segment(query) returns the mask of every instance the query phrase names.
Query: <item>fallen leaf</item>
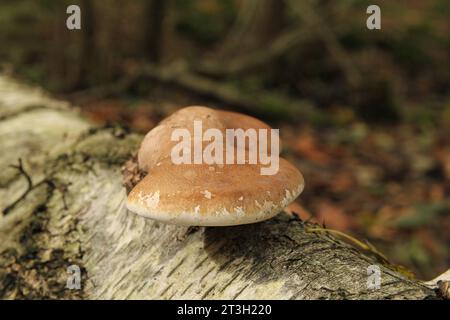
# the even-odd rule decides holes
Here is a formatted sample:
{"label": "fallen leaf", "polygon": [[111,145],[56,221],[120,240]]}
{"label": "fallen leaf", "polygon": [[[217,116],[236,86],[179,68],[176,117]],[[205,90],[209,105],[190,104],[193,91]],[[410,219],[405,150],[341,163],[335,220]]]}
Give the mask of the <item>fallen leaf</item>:
{"label": "fallen leaf", "polygon": [[352,217],[344,213],[343,209],[332,204],[327,202],[324,202],[319,205],[316,216],[317,220],[321,223],[325,223],[328,228],[339,230],[348,230],[355,226],[355,222]]}
{"label": "fallen leaf", "polygon": [[305,157],[310,160],[317,163],[323,165],[328,165],[331,161],[330,156],[319,147],[318,143],[314,137],[310,134],[302,134],[297,140],[293,148],[295,153],[300,156]]}

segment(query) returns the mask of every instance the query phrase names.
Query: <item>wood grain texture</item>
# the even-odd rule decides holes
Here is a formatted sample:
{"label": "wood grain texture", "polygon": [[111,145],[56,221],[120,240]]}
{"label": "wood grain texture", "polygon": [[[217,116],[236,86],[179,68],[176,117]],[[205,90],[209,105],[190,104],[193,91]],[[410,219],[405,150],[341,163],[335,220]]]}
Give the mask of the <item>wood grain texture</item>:
{"label": "wood grain texture", "polygon": [[[136,149],[142,137],[117,127],[94,128],[65,103],[50,98],[42,91],[22,85],[7,77],[0,76],[0,204],[2,210],[18,199],[23,198],[5,215],[0,215],[0,298],[172,299],[317,299],[321,298],[346,299],[424,299],[437,297],[434,292],[415,280],[409,280],[381,265],[381,289],[367,290],[367,266],[378,263],[354,248],[330,236],[306,231],[308,224],[282,214],[271,220],[259,224],[231,227],[190,229],[158,223],[135,215],[125,209],[126,194],[122,182],[120,167]],[[66,289],[67,267],[73,264],[80,265],[82,272],[82,290]],[[27,193],[27,180],[12,165],[17,165],[19,157],[32,181],[32,187]]]}

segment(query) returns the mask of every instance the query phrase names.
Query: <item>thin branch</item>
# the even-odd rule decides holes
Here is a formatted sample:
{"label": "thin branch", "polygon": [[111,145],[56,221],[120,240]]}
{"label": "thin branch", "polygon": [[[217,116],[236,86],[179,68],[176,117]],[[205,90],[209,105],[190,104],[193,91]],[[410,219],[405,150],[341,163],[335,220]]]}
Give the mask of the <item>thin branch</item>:
{"label": "thin branch", "polygon": [[64,208],[66,211],[68,208],[65,196],[67,191],[70,184],[58,185],[54,182],[48,179],[44,179],[36,184],[33,184],[31,177],[24,168],[23,163],[21,158],[18,159],[19,165],[11,165],[9,166],[18,170],[20,174],[24,176],[27,182],[27,187],[25,191],[12,203],[3,209],[2,213],[5,216],[13,210],[20,202],[24,200],[29,193],[34,189],[44,184],[48,184],[47,185],[52,188],[56,188],[61,194]]}
{"label": "thin branch", "polygon": [[237,107],[252,114],[264,117],[268,116],[294,120],[303,119],[309,119],[320,116],[316,109],[309,103],[305,100],[295,99],[275,92],[267,91],[260,91],[256,93],[248,93],[244,92],[235,86],[218,82],[192,72],[187,64],[182,61],[163,68],[150,65],[142,66],[141,71],[143,75],[157,81],[178,86],[185,89],[210,98],[223,102],[232,107]]}
{"label": "thin branch", "polygon": [[151,64],[139,64],[137,68],[118,82],[103,86],[92,88],[88,90],[74,94],[71,98],[81,104],[80,100],[87,101],[119,94],[125,91],[136,82],[143,78],[149,78],[155,81],[167,84],[171,84],[203,96],[225,103],[230,106],[239,108],[252,114],[264,117],[269,116],[293,120],[300,119],[308,119],[320,117],[320,113],[316,111],[314,107],[305,100],[300,100],[270,91],[260,91],[256,94],[246,93],[234,86],[210,79],[191,71],[191,69],[187,63],[183,61],[178,61],[167,66],[161,67]]}
{"label": "thin branch", "polygon": [[239,48],[241,48],[243,43],[245,43],[245,39],[248,35],[252,33],[259,9],[264,6],[263,0],[251,0],[247,1],[244,1],[241,8],[238,13],[237,19],[227,34],[223,42],[219,55],[224,56],[228,56]]}
{"label": "thin branch", "polygon": [[118,94],[124,92],[133,85],[134,81],[136,81],[139,75],[139,73],[135,70],[130,70],[127,72],[125,72],[125,76],[115,82],[108,84],[87,89],[82,91],[78,91],[67,96],[68,99],[74,101],[79,104],[85,104],[95,100]]}
{"label": "thin branch", "polygon": [[29,190],[31,189],[33,185],[32,180],[30,176],[26,171],[23,166],[22,158],[19,158],[18,160],[19,164],[17,165],[10,165],[10,167],[17,169],[20,173],[21,174],[25,177],[27,181],[28,189]]}
{"label": "thin branch", "polygon": [[339,42],[334,33],[324,20],[320,16],[308,0],[303,1],[293,0],[288,0],[288,3],[294,12],[305,21],[309,28],[319,36],[344,73],[347,81],[350,85],[356,88],[359,87],[362,81],[362,77],[359,71],[356,67],[352,59],[346,50]]}
{"label": "thin branch", "polygon": [[259,49],[254,52],[246,54],[241,57],[236,58],[227,63],[217,63],[217,61],[207,61],[194,66],[195,71],[204,74],[217,77],[227,75],[238,74],[264,65],[283,55],[289,50],[300,43],[303,39],[307,38],[310,33],[308,29],[295,26],[286,31],[281,33],[272,43],[263,49]]}
{"label": "thin branch", "polygon": [[23,200],[30,191],[34,188],[32,180],[30,176],[26,171],[23,166],[23,163],[21,158],[19,158],[18,161],[18,165],[10,165],[10,168],[11,167],[18,170],[20,174],[24,176],[27,182],[27,187],[24,193],[17,199],[14,202],[3,209],[3,215],[7,215],[17,204]]}

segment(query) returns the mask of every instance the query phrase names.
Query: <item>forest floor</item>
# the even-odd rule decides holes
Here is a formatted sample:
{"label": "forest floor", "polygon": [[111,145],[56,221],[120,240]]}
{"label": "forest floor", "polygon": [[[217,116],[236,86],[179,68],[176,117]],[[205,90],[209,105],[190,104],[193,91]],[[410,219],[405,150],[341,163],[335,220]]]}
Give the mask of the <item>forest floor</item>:
{"label": "forest floor", "polygon": [[[360,121],[347,109],[329,111],[335,125],[328,127],[306,123],[299,124],[279,123],[269,123],[272,127],[279,128],[283,144],[283,155],[296,164],[305,177],[306,185],[304,192],[288,209],[300,214],[302,219],[311,219],[323,224],[328,228],[341,231],[363,241],[367,241],[387,256],[391,262],[405,266],[419,278],[428,280],[447,270],[450,262],[450,134],[445,128],[416,122],[410,122],[392,125],[373,125]],[[145,134],[163,118],[182,106],[193,105],[203,105],[222,106],[185,92],[157,87],[151,90],[148,99],[141,99],[126,97],[99,100],[80,105],[82,113],[98,125],[118,123]]]}

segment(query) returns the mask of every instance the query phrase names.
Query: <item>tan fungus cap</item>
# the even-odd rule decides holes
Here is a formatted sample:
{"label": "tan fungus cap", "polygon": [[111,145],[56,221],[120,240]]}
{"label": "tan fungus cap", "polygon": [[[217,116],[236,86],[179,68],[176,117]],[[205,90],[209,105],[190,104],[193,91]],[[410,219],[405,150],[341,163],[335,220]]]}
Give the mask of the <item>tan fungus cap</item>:
{"label": "tan fungus cap", "polygon": [[224,226],[246,224],[265,220],[274,216],[280,212],[301,193],[304,187],[304,181],[300,172],[284,159],[280,157],[279,170],[275,175],[260,175],[260,165],[208,165],[204,164],[196,165],[174,165],[169,160],[154,168],[150,172],[129,194],[127,204],[128,209],[142,216],[165,222],[182,225],[201,226]]}
{"label": "tan fungus cap", "polygon": [[128,209],[142,216],[165,222],[182,225],[201,226],[221,226],[247,224],[269,219],[280,212],[302,192],[305,183],[300,172],[284,159],[280,158],[278,172],[274,175],[260,175],[261,164],[227,164],[223,165],[191,164],[174,165],[170,158],[171,149],[178,143],[171,140],[171,134],[174,128],[187,128],[192,134],[194,120],[202,120],[203,129],[216,128],[223,132],[227,129],[271,129],[268,125],[258,119],[238,113],[216,110],[199,106],[194,106],[181,109],[164,120],[147,134],[142,143],[138,155],[138,164],[140,169],[148,172],[147,176],[134,187],[128,196],[127,203]]}
{"label": "tan fungus cap", "polygon": [[[193,138],[193,125],[195,120],[202,120],[203,130],[210,128],[216,128],[224,133],[226,129],[241,129],[246,130],[250,128],[257,129],[272,129],[269,125],[253,117],[234,112],[217,110],[201,106],[190,106],[179,110],[160,122],[159,124],[146,134],[139,150],[138,157],[139,168],[146,171],[157,164],[161,161],[169,157],[171,150],[178,142],[170,140],[173,129],[180,128],[186,128],[190,133]],[[205,147],[209,142],[205,141],[202,146]],[[270,148],[270,139],[268,143]]]}

